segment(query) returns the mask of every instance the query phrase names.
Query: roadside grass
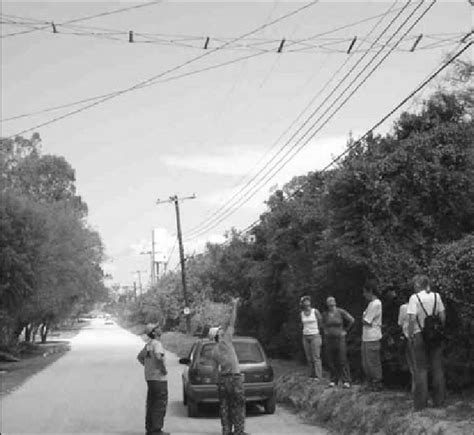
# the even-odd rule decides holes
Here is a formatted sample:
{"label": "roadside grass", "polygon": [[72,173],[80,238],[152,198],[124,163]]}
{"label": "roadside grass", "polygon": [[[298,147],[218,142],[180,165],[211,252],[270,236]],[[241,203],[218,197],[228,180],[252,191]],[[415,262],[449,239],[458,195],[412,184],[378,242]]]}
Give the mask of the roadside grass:
{"label": "roadside grass", "polygon": [[11,357],[16,357],[19,361],[0,361],[0,397],[4,396],[12,392],[21,386],[25,381],[62,357],[70,348],[69,340],[79,333],[86,323],[78,323],[63,330],[53,331],[49,334],[50,340],[43,344],[38,342],[32,343],[21,343],[13,348],[9,348],[7,354]]}

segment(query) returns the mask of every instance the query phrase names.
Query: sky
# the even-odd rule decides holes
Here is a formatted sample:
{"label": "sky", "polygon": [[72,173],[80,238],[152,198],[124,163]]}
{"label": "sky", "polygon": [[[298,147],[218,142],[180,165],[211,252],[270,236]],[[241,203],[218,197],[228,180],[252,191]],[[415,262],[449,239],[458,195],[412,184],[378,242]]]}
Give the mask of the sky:
{"label": "sky", "polygon": [[[113,275],[113,281],[127,285],[137,280],[138,269],[145,285],[150,272],[149,257],[139,253],[151,250],[151,232],[155,228],[157,257],[168,259],[170,269],[177,265],[176,224],[173,203],[155,204],[174,195],[181,197],[197,196],[180,204],[186,254],[201,252],[207,241],[222,242],[224,233],[233,227],[241,230],[258,219],[271,192],[296,176],[322,168],[344,150],[350,133],[356,138],[366,132],[434,70],[472,27],[473,9],[467,0],[438,1],[403,39],[398,49],[388,56],[361,87],[323,127],[331,103],[340,94],[329,95],[339,83],[339,93],[347,87],[342,80],[358,60],[360,69],[377,51],[362,56],[406,3],[374,1],[320,1],[219,50],[215,48],[309,4],[293,1],[238,2],[224,1],[205,2],[159,1],[145,7],[104,14],[144,3],[65,1],[2,1],[1,119],[5,119],[125,89],[157,76],[162,76],[145,87],[132,90],[97,105],[24,133],[26,137],[37,131],[41,134],[43,154],[63,155],[76,171],[78,192],[89,205],[88,223],[102,235],[107,255],[105,270]],[[245,185],[255,186],[251,179],[267,164],[267,171],[283,154],[275,154],[284,146],[309,142],[250,198],[214,225],[212,220]],[[27,130],[87,105],[83,104],[1,123],[3,138]],[[312,111],[319,108],[320,119],[316,136],[306,142],[298,131]],[[413,1],[378,42],[384,42],[419,4]],[[437,86],[436,82],[405,107],[411,110]],[[393,41],[397,41],[428,5],[426,1]],[[381,132],[389,131],[393,118],[379,128]],[[32,32],[4,37],[30,28],[42,27]],[[409,51],[421,33],[423,37],[414,52]],[[71,20],[98,15],[102,16],[67,24]],[[353,38],[358,37],[350,54],[346,53]],[[129,30],[134,31],[134,43],[129,43]],[[388,13],[352,26],[355,22]],[[50,23],[56,23],[58,34],[53,32]],[[207,51],[202,47],[209,36]],[[286,41],[278,54],[282,38]],[[472,50],[465,53],[472,58]]]}

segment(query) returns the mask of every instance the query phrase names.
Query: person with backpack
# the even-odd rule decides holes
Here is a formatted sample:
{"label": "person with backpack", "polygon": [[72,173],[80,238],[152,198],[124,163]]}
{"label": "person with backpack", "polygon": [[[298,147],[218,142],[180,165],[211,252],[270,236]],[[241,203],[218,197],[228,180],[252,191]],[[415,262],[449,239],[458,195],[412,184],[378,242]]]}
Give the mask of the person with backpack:
{"label": "person with backpack", "polygon": [[137,357],[138,361],[144,366],[145,379],[147,383],[146,417],[145,422],[146,435],[170,435],[162,430],[167,407],[168,397],[167,372],[165,361],[165,352],[159,338],[161,334],[159,325],[148,324],[145,331],[148,338],[148,341],[139,353]]}
{"label": "person with backpack", "polygon": [[445,382],[442,358],[445,318],[445,307],[439,294],[431,291],[429,278],[425,275],[416,275],[413,280],[415,293],[411,295],[408,304],[407,312],[409,320],[408,326],[409,348],[412,356],[415,380],[414,397],[414,410],[420,410],[426,407],[428,403],[428,371],[431,367],[432,377],[433,399],[434,406],[441,406],[445,399]]}

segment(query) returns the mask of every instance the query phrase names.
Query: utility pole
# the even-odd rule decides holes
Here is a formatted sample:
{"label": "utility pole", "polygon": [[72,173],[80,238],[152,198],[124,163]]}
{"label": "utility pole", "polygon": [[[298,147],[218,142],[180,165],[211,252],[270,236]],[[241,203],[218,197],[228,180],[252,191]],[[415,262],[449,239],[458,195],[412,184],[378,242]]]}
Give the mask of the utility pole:
{"label": "utility pole", "polygon": [[[138,270],[131,272],[138,275],[138,281],[139,293],[141,297],[143,293],[143,290],[141,276],[142,271]],[[136,295],[136,285],[134,281],[135,293]]]}
{"label": "utility pole", "polygon": [[190,333],[191,329],[189,313],[189,307],[187,290],[186,277],[185,265],[184,250],[181,227],[180,216],[179,202],[190,199],[195,199],[197,195],[193,194],[192,196],[188,197],[180,198],[176,195],[170,196],[168,200],[161,201],[158,199],[156,203],[158,204],[169,203],[174,203],[175,207],[176,216],[177,232],[179,247],[181,270],[183,293],[184,301],[185,303],[184,312],[186,320],[186,328],[188,333]]}

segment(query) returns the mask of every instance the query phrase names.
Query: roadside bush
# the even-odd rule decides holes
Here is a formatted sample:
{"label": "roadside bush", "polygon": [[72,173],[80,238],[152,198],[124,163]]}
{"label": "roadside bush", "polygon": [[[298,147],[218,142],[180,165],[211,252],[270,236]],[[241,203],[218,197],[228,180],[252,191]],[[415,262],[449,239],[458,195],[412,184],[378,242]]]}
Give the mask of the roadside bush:
{"label": "roadside bush", "polygon": [[457,241],[441,246],[437,252],[430,267],[433,289],[441,294],[446,306],[447,320],[447,332],[448,338],[446,344],[445,352],[448,357],[446,362],[448,369],[448,383],[455,388],[470,386],[474,386],[474,293],[473,289],[474,275],[474,235],[469,235]]}

